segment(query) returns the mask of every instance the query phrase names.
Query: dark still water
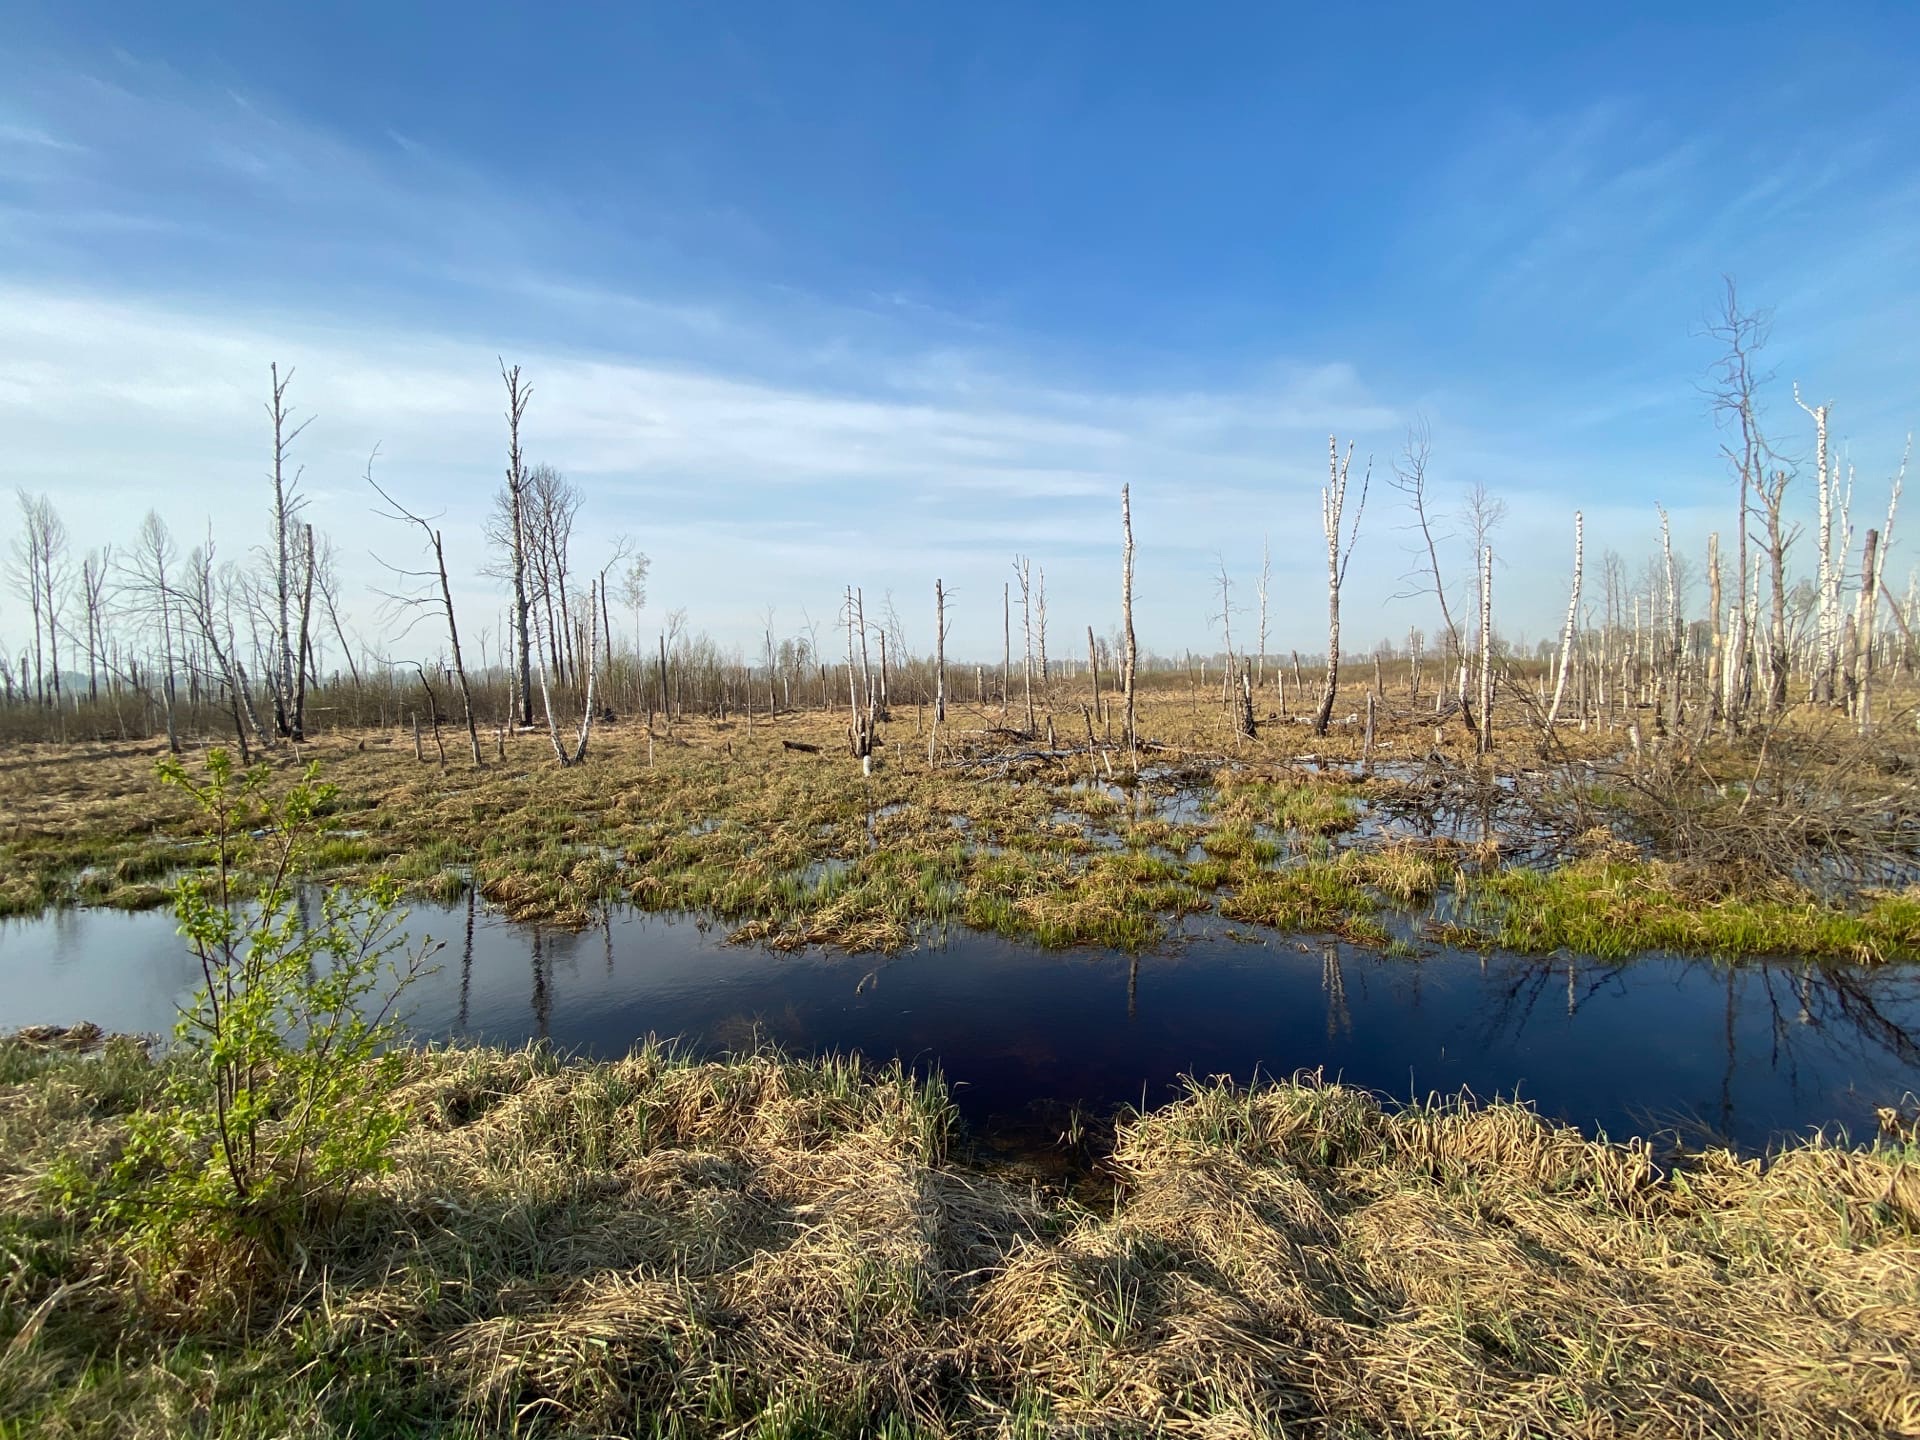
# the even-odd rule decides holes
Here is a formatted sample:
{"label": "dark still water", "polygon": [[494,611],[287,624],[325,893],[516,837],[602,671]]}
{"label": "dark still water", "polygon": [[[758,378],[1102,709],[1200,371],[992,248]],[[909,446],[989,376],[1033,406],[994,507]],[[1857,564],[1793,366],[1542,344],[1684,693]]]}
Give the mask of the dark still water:
{"label": "dark still water", "polygon": [[[1782,963],[1736,969],[1658,956],[1612,965],[1440,952],[1409,960],[1211,921],[1139,961],[1099,952],[1052,953],[973,933],[896,957],[779,954],[724,944],[724,931],[689,920],[616,913],[602,930],[570,933],[516,926],[466,906],[414,906],[409,929],[445,942],[436,971],[411,993],[411,1021],[418,1035],[516,1045],[538,1037],[599,1056],[618,1055],[649,1032],[713,1051],[769,1040],[797,1053],[846,1049],[943,1068],[965,1116],[988,1129],[1052,1123],[1072,1103],[1096,1109],[1168,1098],[1179,1075],[1282,1076],[1313,1067],[1397,1097],[1468,1089],[1483,1097],[1520,1094],[1549,1115],[1618,1136],[1669,1129],[1755,1148],[1820,1126],[1870,1138],[1876,1109],[1920,1090],[1920,968],[1861,969]],[[0,1027],[93,1020],[110,1030],[164,1031],[199,978],[167,915],[81,910],[0,924]]]}

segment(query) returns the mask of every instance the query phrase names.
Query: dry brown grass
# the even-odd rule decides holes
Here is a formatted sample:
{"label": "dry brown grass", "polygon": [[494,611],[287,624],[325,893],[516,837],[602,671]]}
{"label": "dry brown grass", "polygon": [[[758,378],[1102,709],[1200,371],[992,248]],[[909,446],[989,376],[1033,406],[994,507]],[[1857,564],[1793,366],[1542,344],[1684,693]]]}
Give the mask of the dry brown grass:
{"label": "dry brown grass", "polygon": [[1509,1104],[1385,1109],[1365,1093],[1311,1080],[1248,1092],[1213,1086],[1120,1126],[1110,1163],[1115,1198],[1097,1211],[984,1170],[955,1149],[945,1097],[898,1074],[760,1058],[682,1065],[651,1049],[611,1065],[561,1065],[534,1053],[421,1053],[405,1098],[416,1118],[390,1175],[284,1272],[256,1275],[249,1310],[211,1309],[131,1286],[106,1233],[77,1231],[34,1180],[61,1147],[99,1158],[139,1084],[124,1055],[112,1065],[8,1048],[0,1102],[0,1240],[13,1270],[0,1289],[0,1432],[47,1434],[1010,1435],[1809,1436],[1920,1433],[1920,1164],[1910,1149],[1846,1150],[1813,1143],[1758,1162],[1716,1152],[1661,1174],[1643,1146],[1595,1143]]}

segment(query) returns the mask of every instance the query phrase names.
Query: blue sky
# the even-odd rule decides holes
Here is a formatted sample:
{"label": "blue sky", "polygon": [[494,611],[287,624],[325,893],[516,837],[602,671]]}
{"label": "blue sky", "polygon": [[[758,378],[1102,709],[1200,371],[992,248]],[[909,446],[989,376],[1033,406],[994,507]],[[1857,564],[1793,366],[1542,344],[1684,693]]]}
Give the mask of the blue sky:
{"label": "blue sky", "polygon": [[[126,539],[149,503],[187,537],[208,524],[235,555],[264,530],[262,397],[268,360],[294,365],[315,521],[339,537],[356,587],[406,541],[370,517],[359,472],[378,443],[382,477],[423,507],[440,507],[475,626],[499,613],[481,566],[479,515],[503,464],[496,353],[525,365],[536,387],[528,445],[588,491],[583,561],[627,531],[656,559],[651,621],[674,607],[729,642],[831,612],[843,582],[892,593],[923,646],[933,577],[956,591],[955,646],[997,650],[998,592],[1018,551],[1047,569],[1051,617],[1069,635],[1117,618],[1117,487],[1135,487],[1143,644],[1211,646],[1209,576],[1223,558],[1250,609],[1263,535],[1274,548],[1274,645],[1314,647],[1323,629],[1317,495],[1330,429],[1387,464],[1410,420],[1426,418],[1443,501],[1481,481],[1510,506],[1498,543],[1504,628],[1536,637],[1558,625],[1575,507],[1587,512],[1590,552],[1650,553],[1661,501],[1690,553],[1731,524],[1731,491],[1701,389],[1713,348],[1697,334],[1726,274],[1774,314],[1772,425],[1790,452],[1812,449],[1787,382],[1830,400],[1872,511],[1920,409],[1920,16],[1913,5],[1475,6],[320,6],[10,4],[0,29],[0,480],[53,494],[81,545]],[[1402,516],[1376,486],[1353,565],[1350,644],[1433,624],[1426,605],[1394,598],[1409,560]]]}

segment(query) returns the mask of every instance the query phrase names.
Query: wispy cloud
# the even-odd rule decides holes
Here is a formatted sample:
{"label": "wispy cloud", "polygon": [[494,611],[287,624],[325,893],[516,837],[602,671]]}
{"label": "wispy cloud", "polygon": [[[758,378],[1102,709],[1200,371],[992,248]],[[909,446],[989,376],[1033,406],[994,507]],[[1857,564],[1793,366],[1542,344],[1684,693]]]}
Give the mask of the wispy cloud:
{"label": "wispy cloud", "polygon": [[[719,625],[750,620],[763,602],[810,594],[817,607],[848,577],[907,587],[930,581],[935,558],[950,563],[949,583],[989,590],[1014,549],[1052,552],[1057,595],[1097,616],[1109,610],[1110,567],[1077,564],[1084,553],[1110,551],[1117,488],[1131,482],[1139,493],[1144,557],[1182,568],[1264,517],[1309,514],[1329,396],[1384,427],[1401,419],[1345,366],[1315,367],[1242,393],[1122,394],[1043,386],[1016,404],[1010,386],[888,398],[782,385],[656,362],[619,361],[548,347],[516,353],[536,387],[526,431],[530,454],[562,466],[585,486],[592,536],[631,532],[657,552],[656,593]],[[262,393],[267,360],[296,365],[295,404],[318,417],[301,446],[309,483],[324,494],[315,519],[342,537],[367,533],[358,473],[378,443],[381,473],[422,506],[445,508],[454,552],[479,568],[479,512],[497,484],[503,447],[495,350],[471,341],[304,319],[0,290],[0,407],[19,476],[72,509],[135,518],[151,502],[188,530],[209,514],[231,548],[250,539],[261,513]],[[1166,631],[1185,630],[1190,618],[1161,592]]]}
{"label": "wispy cloud", "polygon": [[75,143],[61,139],[39,126],[0,121],[0,148],[19,148],[49,150],[79,154],[83,148]]}
{"label": "wispy cloud", "polygon": [[[1277,573],[1275,643],[1314,646],[1322,623],[1317,497],[1330,429],[1375,455],[1378,474],[1350,585],[1349,635],[1396,636],[1426,615],[1393,599],[1409,557],[1383,473],[1416,411],[1434,421],[1442,491],[1483,479],[1508,499],[1501,613],[1543,634],[1562,609],[1572,509],[1586,507],[1590,551],[1646,552],[1657,497],[1673,510],[1680,544],[1698,550],[1724,488],[1692,377],[1703,357],[1605,352],[1535,382],[1500,332],[1471,351],[1446,328],[1410,358],[1273,352],[1197,383],[1120,383],[1074,353],[897,285],[826,298],[767,283],[704,290],[640,245],[608,263],[592,219],[415,140],[383,131],[360,146],[247,95],[194,89],[164,68],[129,60],[112,76],[46,78],[0,134],[0,156],[32,156],[0,223],[15,261],[0,276],[0,412],[14,481],[53,494],[83,545],[124,538],[151,504],[189,535],[211,518],[229,555],[262,531],[267,362],[296,365],[295,404],[318,419],[301,443],[317,521],[346,544],[352,581],[373,580],[362,469],[378,443],[382,475],[420,507],[444,509],[464,606],[491,616],[499,596],[480,581],[480,517],[504,462],[496,355],[525,365],[536,389],[527,443],[588,490],[581,543],[596,553],[625,531],[655,555],[655,599],[744,644],[766,603],[824,611],[847,580],[918,595],[937,573],[962,596],[955,647],[991,651],[1008,557],[1018,549],[1046,564],[1056,615],[1101,626],[1114,612],[1116,491],[1131,483],[1141,543],[1142,636],[1165,649],[1203,641],[1214,552],[1249,578],[1270,535]],[[1547,117],[1508,115],[1440,175],[1403,243],[1454,297],[1455,329],[1527,325],[1539,348],[1626,322],[1600,309],[1660,311],[1680,350],[1698,294],[1688,277],[1749,234],[1827,211],[1869,159],[1812,144],[1758,174],[1711,134],[1678,138],[1621,100]],[[1893,188],[1832,251],[1837,277],[1911,262],[1919,193]]]}

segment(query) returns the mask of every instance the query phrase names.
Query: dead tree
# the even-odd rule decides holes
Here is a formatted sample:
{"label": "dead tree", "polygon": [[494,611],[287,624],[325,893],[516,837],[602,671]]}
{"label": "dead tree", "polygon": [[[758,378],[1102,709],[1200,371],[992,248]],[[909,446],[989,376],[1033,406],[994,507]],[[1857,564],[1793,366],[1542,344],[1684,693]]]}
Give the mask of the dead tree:
{"label": "dead tree", "polygon": [[1578,613],[1583,569],[1583,514],[1576,510],[1575,530],[1574,565],[1569,604],[1562,632],[1555,686],[1546,719],[1546,724],[1549,729],[1555,724],[1565,691],[1573,649],[1573,642]]}
{"label": "dead tree", "polygon": [[876,689],[868,643],[868,628],[865,621],[863,587],[855,587],[854,597],[860,652],[862,681],[869,718],[869,732],[872,728],[872,720],[879,712]]}
{"label": "dead tree", "polygon": [[158,513],[150,510],[144,519],[134,548],[123,558],[121,600],[136,615],[157,628],[161,642],[163,671],[159,679],[160,698],[169,751],[178,754],[180,746],[174,711],[175,610],[170,572],[178,553],[176,543]]}
{"label": "dead tree", "polygon": [[513,620],[522,725],[531,725],[531,639],[529,621],[530,603],[527,586],[528,486],[520,439],[520,428],[533,388],[522,380],[519,366],[508,368],[501,361],[501,373],[508,399],[509,450],[505,489],[499,499],[504,522],[496,539],[507,549],[507,562],[513,590]]}
{"label": "dead tree", "polygon": [[[431,731],[436,747],[438,768],[444,773],[446,769],[446,752],[440,726],[437,697],[423,665],[416,661],[409,662],[417,672],[427,702],[426,707]],[[420,739],[419,720],[416,712],[412,722],[415,758],[418,763],[424,761]]]}
{"label": "dead tree", "polygon": [[1268,537],[1263,534],[1262,563],[1257,593],[1259,613],[1258,632],[1258,652],[1254,677],[1255,688],[1264,683],[1264,666],[1266,655],[1268,635],[1268,604],[1271,574],[1271,558]]}
{"label": "dead tree", "polygon": [[190,620],[215,664],[219,676],[228,688],[243,759],[248,753],[243,717],[263,744],[270,743],[270,735],[256,710],[238,661],[229,608],[215,586],[230,596],[234,578],[231,566],[216,571],[214,563],[215,548],[210,525],[206,545],[191,552],[186,563],[184,583],[175,590],[176,612],[181,617],[183,629]]}
{"label": "dead tree", "polygon": [[32,625],[32,663],[29,669],[27,654],[21,656],[21,680],[23,692],[28,686],[30,676],[35,702],[43,702],[45,698],[46,663],[44,654],[43,595],[37,527],[45,497],[35,498],[22,488],[15,491],[23,520],[22,533],[15,538],[9,574],[17,594],[28,602]]}
{"label": "dead tree", "polygon": [[405,508],[373,479],[373,457],[369,459],[365,474],[366,481],[388,508],[378,514],[413,525],[422,533],[435,563],[432,571],[409,570],[383,562],[386,568],[409,585],[409,590],[388,593],[387,598],[396,606],[413,609],[422,614],[438,610],[446,624],[455,676],[461,694],[465,725],[469,735],[472,760],[477,769],[483,766],[472,699],[463,659],[440,531],[427,519]]}
{"label": "dead tree", "polygon": [[1480,571],[1480,697],[1479,754],[1490,754],[1492,747],[1494,680],[1493,658],[1492,605],[1493,552],[1491,545],[1482,548]]}
{"label": "dead tree", "polygon": [[935,582],[936,616],[935,679],[934,724],[938,725],[946,721],[946,675],[944,645],[947,633],[947,624],[945,616],[945,597],[942,583],[937,577]]}
{"label": "dead tree", "polygon": [[1013,564],[1016,580],[1022,587],[1023,619],[1024,671],[1026,718],[1025,734],[1032,736],[1036,730],[1035,713],[1033,697],[1034,665],[1034,643],[1032,619],[1031,562],[1026,556],[1016,556]]}
{"label": "dead tree", "polygon": [[[1436,601],[1446,630],[1447,647],[1436,697],[1436,713],[1439,707],[1449,663],[1455,669],[1464,665],[1465,645],[1450,608],[1444,578],[1438,559],[1438,543],[1427,504],[1427,469],[1431,452],[1430,434],[1423,420],[1410,428],[1400,458],[1395,462],[1392,484],[1406,498],[1426,561],[1424,571],[1418,569],[1407,576],[1413,587],[1401,593],[1403,597],[1430,593]],[[1478,730],[1461,671],[1462,681],[1457,688],[1461,719],[1470,732]],[[1296,691],[1300,688],[1296,657]]]}
{"label": "dead tree", "polygon": [[585,689],[582,718],[575,744],[570,752],[561,739],[554,714],[544,655],[538,671],[544,712],[551,743],[559,763],[566,768],[582,763],[586,757],[596,709],[595,692],[600,622],[599,593],[606,583],[607,570],[615,562],[611,562],[590,585],[588,601],[589,626]]}
{"label": "dead tree", "polygon": [[1830,462],[1829,443],[1830,403],[1811,407],[1802,399],[1797,382],[1793,388],[1794,402],[1813,420],[1817,447],[1815,457],[1818,517],[1817,528],[1816,634],[1809,698],[1828,704],[1833,698],[1839,627],[1841,565],[1835,565],[1832,548],[1834,512],[1839,478]]}
{"label": "dead tree", "polygon": [[[1734,282],[1727,280],[1721,310],[1707,328],[1707,335],[1721,343],[1724,351],[1714,365],[1713,406],[1717,423],[1731,434],[1722,449],[1735,473],[1739,495],[1735,572],[1743,590],[1748,577],[1748,529],[1753,495],[1759,490],[1771,452],[1761,428],[1756,395],[1765,378],[1756,371],[1757,358],[1768,337],[1768,316],[1741,310]],[[1744,717],[1745,677],[1753,646],[1753,627],[1744,602],[1732,612],[1724,678],[1723,713],[1730,730],[1737,729]]]}
{"label": "dead tree", "polygon": [[1351,442],[1343,459],[1334,436],[1329,437],[1329,481],[1322,491],[1322,518],[1328,556],[1328,651],[1324,684],[1314,723],[1314,734],[1324,735],[1330,722],[1338,686],[1340,651],[1340,592],[1360,524],[1370,480],[1371,459],[1363,472],[1363,486],[1343,545],[1343,522],[1353,449]]}
{"label": "dead tree", "polygon": [[1130,487],[1123,484],[1121,496],[1122,502],[1123,542],[1122,586],[1124,651],[1122,681],[1124,697],[1124,721],[1123,734],[1130,751],[1137,751],[1136,718],[1136,675],[1137,655],[1133,613],[1134,544],[1130,513]]}
{"label": "dead tree", "polygon": [[297,468],[291,477],[285,474],[291,446],[311,422],[312,416],[294,426],[285,398],[295,371],[279,376],[276,362],[270,365],[271,394],[267,407],[273,431],[272,486],[274,637],[274,707],[276,731],[284,738],[301,739],[301,717],[296,713],[294,697],[296,661],[291,617],[292,591],[290,572],[294,560],[289,536],[305,503],[298,489],[301,471]]}
{"label": "dead tree", "polygon": [[572,594],[568,585],[571,566],[571,536],[582,501],[576,486],[552,465],[536,464],[525,471],[525,501],[522,508],[525,546],[537,585],[537,598],[545,615],[548,652],[560,684],[579,683]]}
{"label": "dead tree", "polygon": [[1051,715],[1051,701],[1050,674],[1046,649],[1047,615],[1044,567],[1036,575],[1035,607],[1037,662],[1043,704],[1047,705]]}
{"label": "dead tree", "polygon": [[1862,583],[1856,604],[1856,613],[1848,619],[1844,682],[1847,704],[1863,736],[1870,730],[1870,672],[1872,621],[1876,610],[1874,577],[1878,570],[1879,532],[1870,528],[1865,537],[1862,566]]}
{"label": "dead tree", "polygon": [[1003,581],[1003,661],[1000,679],[1000,710],[1003,724],[1008,714],[1010,681],[1010,586]]}
{"label": "dead tree", "polygon": [[[863,601],[857,588],[849,587],[846,592],[844,606],[847,631],[847,667],[849,682],[849,740],[852,754],[861,760],[863,772],[870,771],[876,718],[874,694],[870,669],[866,662],[866,645]],[[855,632],[859,634],[860,669],[855,668]],[[865,703],[863,707],[860,689],[863,675],[865,679]]]}
{"label": "dead tree", "polygon": [[1708,727],[1715,724],[1720,717],[1722,698],[1721,688],[1725,654],[1725,633],[1723,627],[1723,590],[1719,541],[1719,532],[1709,534],[1708,559],[1709,604],[1711,628],[1711,649],[1705,689]]}
{"label": "dead tree", "polygon": [[1856,624],[1856,644],[1861,655],[1856,667],[1858,674],[1858,696],[1856,716],[1862,736],[1869,732],[1871,723],[1870,697],[1874,639],[1878,609],[1877,596],[1883,587],[1885,562],[1908,462],[1907,456],[1903,456],[1900,468],[1892,483],[1885,527],[1877,537],[1871,529],[1868,533],[1862,574],[1863,600],[1860,617]]}
{"label": "dead tree", "polygon": [[13,578],[17,593],[29,602],[33,631],[33,687],[36,700],[43,704],[59,702],[62,686],[59,652],[61,612],[69,597],[71,577],[66,526],[46,495],[32,496],[24,488],[16,491],[24,528],[14,544]]}
{"label": "dead tree", "polygon": [[88,662],[88,694],[90,700],[98,700],[99,674],[105,646],[106,584],[112,564],[112,549],[110,545],[98,550],[89,551],[81,566],[81,590],[87,638],[86,643]]}
{"label": "dead tree", "polygon": [[1680,672],[1684,651],[1684,622],[1680,612],[1677,570],[1672,548],[1669,518],[1663,505],[1656,504],[1660,525],[1665,624],[1656,637],[1655,724],[1676,730],[1680,722],[1681,689],[1682,677]]}
{"label": "dead tree", "polygon": [[336,560],[330,538],[322,535],[315,565],[315,579],[328,619],[342,648],[350,676],[356,691],[360,688],[361,681],[351,646],[345,634],[338,614],[337,599],[338,586]]}
{"label": "dead tree", "polygon": [[1799,529],[1785,523],[1783,515],[1784,500],[1791,474],[1783,468],[1775,468],[1764,477],[1757,490],[1765,538],[1760,551],[1767,564],[1771,590],[1766,665],[1767,682],[1766,703],[1769,715],[1780,715],[1787,703],[1789,655],[1787,631],[1787,595],[1786,554]]}
{"label": "dead tree", "polygon": [[315,547],[313,526],[303,525],[302,590],[300,605],[292,715],[293,739],[304,739],[304,711],[307,687],[307,673],[310,654],[310,625],[314,585]]}
{"label": "dead tree", "polygon": [[1099,663],[1093,628],[1090,624],[1087,629],[1089,663],[1088,664],[1091,681],[1093,712],[1096,717],[1102,717],[1102,707]]}
{"label": "dead tree", "polygon": [[1216,551],[1216,582],[1219,594],[1219,610],[1210,618],[1219,622],[1223,629],[1223,642],[1225,649],[1222,702],[1226,704],[1234,681],[1236,669],[1236,658],[1231,638],[1231,580],[1222,555]]}

